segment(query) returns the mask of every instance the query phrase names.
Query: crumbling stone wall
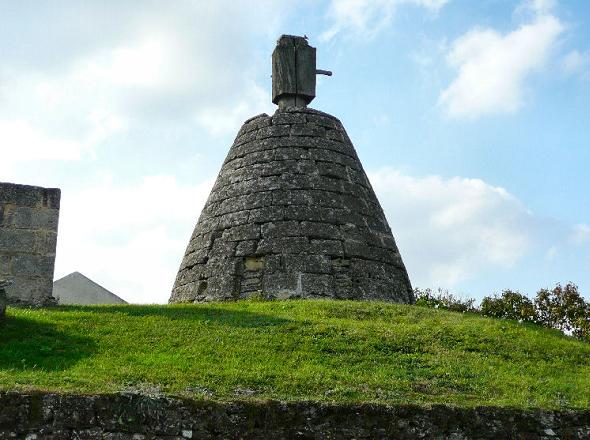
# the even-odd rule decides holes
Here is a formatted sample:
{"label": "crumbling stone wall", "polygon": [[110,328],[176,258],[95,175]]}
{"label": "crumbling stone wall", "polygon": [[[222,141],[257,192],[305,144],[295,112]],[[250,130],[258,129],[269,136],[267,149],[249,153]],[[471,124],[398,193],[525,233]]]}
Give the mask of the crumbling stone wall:
{"label": "crumbling stone wall", "polygon": [[13,283],[6,290],[9,304],[42,306],[54,304],[52,289],[60,200],[60,190],[8,183],[0,183],[0,278],[10,279]]}
{"label": "crumbling stone wall", "polygon": [[0,439],[55,440],[71,439],[88,440],[110,439],[114,440],[251,439],[285,440],[290,439],[370,439],[505,440],[581,440],[590,438],[590,411],[527,411],[511,409],[487,408],[460,409],[443,406],[426,407],[408,406],[325,404],[310,402],[238,402],[184,401],[135,395],[76,396],[72,395],[0,393]]}
{"label": "crumbling stone wall", "polygon": [[272,117],[264,114],[246,121],[231,148],[195,228],[177,276],[170,301],[179,302],[238,299],[260,292],[274,298],[312,298],[375,299],[409,303],[414,300],[410,281],[385,216],[352,144],[339,120],[327,114],[307,108],[278,109]]}

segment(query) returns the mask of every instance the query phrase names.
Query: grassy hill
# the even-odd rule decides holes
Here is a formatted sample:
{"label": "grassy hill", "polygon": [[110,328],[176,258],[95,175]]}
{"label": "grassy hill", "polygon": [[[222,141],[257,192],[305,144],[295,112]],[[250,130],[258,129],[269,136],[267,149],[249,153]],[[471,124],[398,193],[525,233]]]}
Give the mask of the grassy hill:
{"label": "grassy hill", "polygon": [[6,324],[0,328],[0,390],[42,390],[91,393],[138,391],[223,400],[248,399],[312,400],[346,402],[416,403],[421,404],[442,403],[468,407],[481,405],[553,408],[590,408],[590,345],[564,336],[558,332],[529,325],[419,307],[379,303],[331,301],[286,301],[264,302],[245,302],[163,306],[69,306],[46,310],[8,309]]}

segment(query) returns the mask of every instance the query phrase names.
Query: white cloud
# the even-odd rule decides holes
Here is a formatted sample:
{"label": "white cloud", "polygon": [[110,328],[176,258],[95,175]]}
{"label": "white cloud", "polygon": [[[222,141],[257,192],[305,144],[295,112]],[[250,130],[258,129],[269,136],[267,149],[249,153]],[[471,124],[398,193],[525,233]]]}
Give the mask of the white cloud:
{"label": "white cloud", "polygon": [[586,77],[590,77],[590,51],[581,52],[577,50],[572,50],[564,57],[563,62],[563,66],[566,72],[572,74],[579,73]]}
{"label": "white cloud", "polygon": [[5,120],[0,120],[0,141],[4,147],[2,150],[2,159],[3,167],[17,162],[31,160],[49,159],[66,160],[74,160],[80,158],[80,143],[66,139],[52,138],[45,133],[30,124],[27,120],[17,119],[12,120],[7,119]]}
{"label": "white cloud", "polygon": [[549,261],[553,261],[556,257],[558,254],[558,248],[555,246],[550,246],[545,253],[545,259]]}
{"label": "white cloud", "polygon": [[214,182],[208,181],[193,185],[182,185],[173,176],[159,175],[147,177],[133,185],[120,185],[108,180],[96,185],[81,189],[64,191],[62,197],[56,265],[56,279],[74,271],[80,271],[128,301],[136,303],[162,303],[167,302],[178,267],[193,227]]}
{"label": "white cloud", "polygon": [[557,4],[557,0],[527,0],[522,3],[518,9],[523,10],[527,10],[535,14],[543,15],[544,14],[548,14],[552,12],[556,8]]}
{"label": "white cloud", "polygon": [[458,71],[458,75],[448,87],[440,94],[439,101],[449,116],[455,118],[474,118],[487,114],[514,112],[523,105],[523,97],[526,81],[531,74],[541,69],[545,64],[564,26],[557,17],[550,14],[550,1],[537,1],[529,4],[535,13],[531,22],[523,25],[517,29],[504,35],[492,29],[473,29],[455,41],[447,57],[448,64]]}
{"label": "white cloud", "polygon": [[[54,53],[55,63],[23,64],[18,55],[4,56],[0,72],[0,148],[3,154],[3,167],[8,168],[18,161],[45,160],[76,160],[90,156],[117,134],[171,121],[203,128],[213,134],[235,131],[241,121],[255,112],[268,111],[271,106],[269,96],[261,97],[260,72],[271,69],[268,59],[257,56],[257,40],[261,33],[272,42],[285,11],[280,2],[260,2],[255,9],[246,2],[228,2],[216,2],[215,8],[189,2],[170,9],[151,3],[134,10],[125,32],[121,32],[119,21],[107,22],[88,51],[63,49],[69,56]],[[68,20],[82,23],[88,21],[95,5],[73,10]],[[123,4],[122,11],[130,12]]]}
{"label": "white cloud", "polygon": [[229,108],[225,105],[221,104],[212,106],[198,111],[195,116],[196,121],[213,135],[220,135],[236,132],[236,127],[239,127],[241,123],[254,115],[265,112],[269,114],[274,113],[274,106],[272,105],[266,90],[256,84],[252,84],[243,95],[236,97],[236,102]]}
{"label": "white cloud", "polygon": [[590,242],[590,224],[581,223],[574,226],[571,235],[570,239],[572,243],[576,245],[580,245],[585,243]]}
{"label": "white cloud", "polygon": [[383,169],[369,174],[371,181],[387,216],[412,280],[416,286],[439,286],[452,287],[461,281],[477,277],[481,273],[491,268],[513,267],[530,249],[532,238],[528,227],[531,222],[531,215],[519,200],[502,188],[492,186],[478,179],[455,178],[445,179],[438,176],[431,176],[419,178],[406,175],[392,169]]}
{"label": "white cloud", "polygon": [[371,38],[384,28],[390,24],[395,12],[396,8],[404,4],[409,4],[422,7],[431,12],[436,12],[446,4],[449,0],[332,0],[329,7],[328,16],[332,24],[329,29],[321,34],[320,39],[327,42],[338,34],[344,32],[366,38]]}

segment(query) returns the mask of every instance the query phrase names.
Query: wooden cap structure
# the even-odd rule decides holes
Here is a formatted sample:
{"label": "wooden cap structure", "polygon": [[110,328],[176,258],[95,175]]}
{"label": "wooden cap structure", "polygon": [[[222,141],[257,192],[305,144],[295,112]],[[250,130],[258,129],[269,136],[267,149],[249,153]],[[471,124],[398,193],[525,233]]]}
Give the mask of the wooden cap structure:
{"label": "wooden cap structure", "polygon": [[277,45],[272,55],[272,102],[276,104],[281,108],[294,107],[305,107],[315,98],[316,80],[316,74],[323,74],[331,76],[332,72],[316,69],[316,48],[309,45],[306,37],[287,35],[282,35],[277,42]]}

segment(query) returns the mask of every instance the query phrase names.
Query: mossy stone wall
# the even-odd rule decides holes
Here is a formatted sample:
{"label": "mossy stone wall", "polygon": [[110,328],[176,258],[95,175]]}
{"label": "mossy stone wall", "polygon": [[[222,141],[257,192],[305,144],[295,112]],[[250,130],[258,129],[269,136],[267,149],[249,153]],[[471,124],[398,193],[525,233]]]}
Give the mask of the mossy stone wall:
{"label": "mossy stone wall", "polygon": [[54,440],[75,439],[147,440],[216,439],[385,439],[408,440],[418,439],[487,440],[539,440],[543,439],[580,440],[590,438],[590,411],[531,411],[491,408],[459,409],[442,406],[426,408],[414,406],[354,405],[323,404],[310,402],[290,403],[274,402],[237,402],[219,403],[207,401],[176,400],[163,397],[151,397],[136,395],[112,395],[90,396],[14,393],[0,393],[0,439]]}

